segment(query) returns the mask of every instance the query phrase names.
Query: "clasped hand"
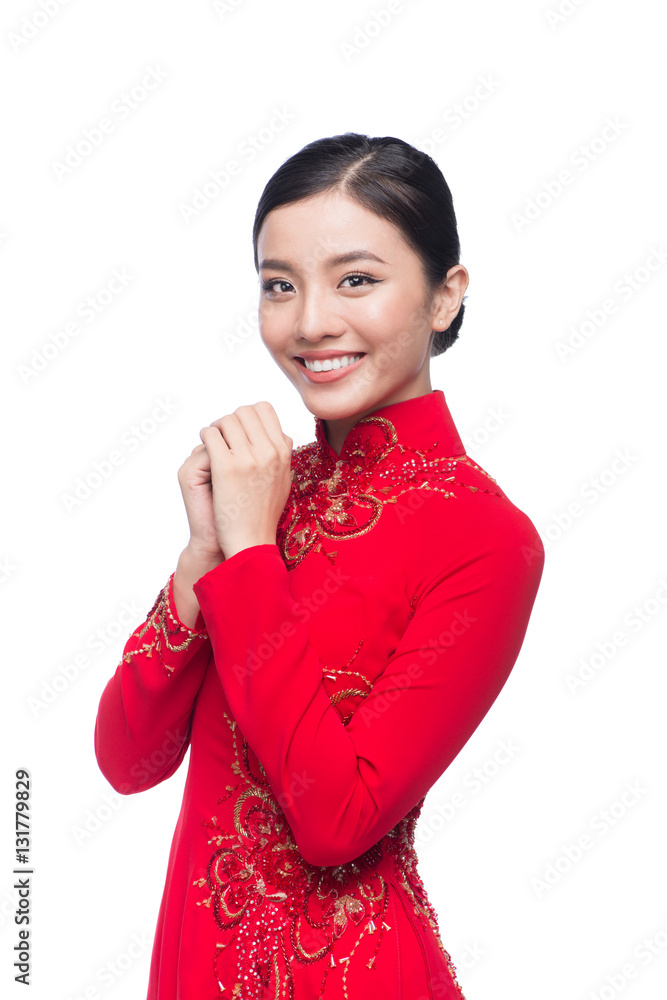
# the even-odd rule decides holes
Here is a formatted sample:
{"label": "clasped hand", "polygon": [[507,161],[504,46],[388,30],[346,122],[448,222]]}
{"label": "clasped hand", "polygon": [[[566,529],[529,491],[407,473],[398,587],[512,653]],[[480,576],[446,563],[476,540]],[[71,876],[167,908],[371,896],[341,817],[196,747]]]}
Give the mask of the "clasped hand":
{"label": "clasped hand", "polygon": [[199,431],[203,444],[197,446],[179,469],[179,478],[191,531],[190,544],[198,553],[229,558],[238,551],[254,545],[276,542],[277,525],[288,498],[291,484],[290,468],[293,443],[291,438],[283,433],[273,406],[267,400],[251,405],[244,405]]}

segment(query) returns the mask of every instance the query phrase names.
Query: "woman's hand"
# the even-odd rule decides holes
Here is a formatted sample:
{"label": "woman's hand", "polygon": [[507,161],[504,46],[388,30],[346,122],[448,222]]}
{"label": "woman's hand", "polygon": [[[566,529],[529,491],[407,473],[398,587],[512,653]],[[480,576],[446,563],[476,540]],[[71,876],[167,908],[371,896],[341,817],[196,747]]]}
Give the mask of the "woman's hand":
{"label": "woman's hand", "polygon": [[221,561],[225,558],[218,542],[213,511],[211,483],[211,463],[206,447],[203,443],[196,446],[179,469],[178,478],[186,510],[190,531],[189,550],[203,563]]}
{"label": "woman's hand", "polygon": [[208,457],[210,473],[211,513],[199,495],[192,505],[198,538],[208,538],[211,527],[211,517],[217,542],[226,559],[246,547],[267,543],[275,545],[277,525],[290,492],[291,474],[292,439],[283,433],[273,406],[268,402],[262,401],[252,405],[244,405],[201,430],[200,435]]}

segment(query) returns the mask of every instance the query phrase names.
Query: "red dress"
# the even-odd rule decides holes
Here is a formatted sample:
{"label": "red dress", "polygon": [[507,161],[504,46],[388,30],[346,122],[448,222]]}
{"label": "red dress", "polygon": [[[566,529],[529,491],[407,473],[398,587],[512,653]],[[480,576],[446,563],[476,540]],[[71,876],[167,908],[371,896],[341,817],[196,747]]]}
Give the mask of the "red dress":
{"label": "red dress", "polygon": [[463,995],[418,870],[412,836],[426,793],[460,752],[501,691],[521,648],[543,569],[544,549],[534,525],[482,468],[466,456],[441,389],[381,408],[353,425],[338,456],[326,441],[323,422],[315,417],[315,441],[293,450],[291,492],[278,525],[277,542],[243,549],[200,578],[194,586],[201,609],[193,630],[178,621],[170,576],[147,617],[126,643],[121,663],[102,694],[95,729],[95,747],[100,769],[118,792],[128,794],[152,787],[175,773],[190,746],[187,782],[173,841],[152,956],[147,1000],[279,1000],[459,1000]]}

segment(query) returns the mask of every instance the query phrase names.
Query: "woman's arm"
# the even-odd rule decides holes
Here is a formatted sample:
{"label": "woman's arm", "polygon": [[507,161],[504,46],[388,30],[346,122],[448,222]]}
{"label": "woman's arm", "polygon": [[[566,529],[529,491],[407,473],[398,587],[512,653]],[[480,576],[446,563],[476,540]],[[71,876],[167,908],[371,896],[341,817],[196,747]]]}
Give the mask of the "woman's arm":
{"label": "woman's arm", "polygon": [[197,631],[204,629],[205,625],[198,600],[193,590],[193,586],[201,576],[218,565],[224,558],[221,552],[216,557],[204,553],[200,554],[189,545],[181,552],[173,578],[172,588],[175,607],[173,609],[174,614],[186,628]]}
{"label": "woman's arm", "polygon": [[[408,549],[414,553],[409,586],[414,586],[414,613],[400,642],[372,688],[345,726],[322,685],[323,663],[309,639],[309,629],[294,612],[286,568],[275,544],[258,544],[240,550],[193,585],[211,638],[215,661],[228,702],[243,734],[261,761],[271,787],[281,803],[302,855],[314,865],[338,865],[356,858],[383,837],[419,801],[459,753],[498,696],[519,654],[542,573],[544,557],[543,545],[530,519],[506,500],[491,498],[479,517],[479,496],[470,496],[470,504],[460,497],[446,519],[422,518]],[[271,655],[253,656],[253,651],[267,648],[267,636],[278,636]],[[346,622],[332,622],[332,627],[346,628]]]}
{"label": "woman's arm", "polygon": [[145,622],[134,631],[125,645],[121,662],[101,695],[95,727],[95,752],[101,771],[116,790],[123,794],[138,792],[154,786],[174,773],[180,764],[188,747],[193,706],[211,655],[211,646],[198,603],[192,589],[193,582],[217,566],[220,560],[198,556],[187,547],[181,554],[177,568],[160,592]]}

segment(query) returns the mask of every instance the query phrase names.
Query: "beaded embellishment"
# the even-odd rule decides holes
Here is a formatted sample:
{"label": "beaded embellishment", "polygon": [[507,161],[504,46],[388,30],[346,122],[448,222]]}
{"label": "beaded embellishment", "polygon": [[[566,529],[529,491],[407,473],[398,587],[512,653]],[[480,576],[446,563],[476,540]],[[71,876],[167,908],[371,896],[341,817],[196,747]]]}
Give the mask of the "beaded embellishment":
{"label": "beaded embellishment", "polygon": [[[326,549],[322,540],[347,540],[365,534],[377,524],[385,504],[396,504],[399,497],[409,490],[424,489],[440,492],[446,497],[457,497],[451,486],[461,486],[473,491],[501,495],[497,490],[479,488],[457,480],[457,466],[466,465],[476,469],[494,483],[494,479],[465,455],[427,458],[437,446],[437,442],[424,450],[399,443],[394,423],[386,418],[371,415],[359,420],[346,439],[348,460],[335,460],[324,446],[321,425],[317,424],[316,441],[293,449],[290,493],[278,524],[277,539],[287,570],[294,569],[309,552],[321,552],[333,563],[337,553]],[[372,424],[381,430],[383,440],[376,442],[364,439],[360,427]]]}
{"label": "beaded embellishment", "polygon": [[[386,920],[391,888],[378,864],[390,857],[396,885],[427,932],[434,935],[460,999],[465,1000],[450,956],[441,941],[437,917],[418,872],[414,835],[424,798],[387,834],[360,857],[339,866],[314,866],[302,858],[286,816],[269,784],[264,769],[232,717],[222,714],[231,732],[234,752],[231,768],[237,779],[216,802],[225,808],[225,820],[215,814],[201,821],[215,850],[207,862],[206,875],[192,883],[206,894],[195,903],[208,909],[222,935],[211,958],[213,980],[222,996],[241,1000],[260,1000],[271,985],[271,996],[294,999],[294,972],[300,964],[319,965],[322,971],[317,999],[324,997],[331,969],[343,966],[342,992],[348,1000],[348,969],[361,960],[374,969],[384,936],[393,930]],[[316,441],[293,450],[290,493],[278,524],[277,541],[288,570],[295,568],[309,552],[320,552],[333,563],[338,552],[323,542],[355,538],[371,530],[378,522],[385,504],[394,503],[408,490],[428,489],[456,498],[455,487],[502,496],[497,490],[485,489],[461,481],[458,466],[471,466],[495,484],[495,480],[465,455],[428,458],[437,445],[422,449],[400,444],[392,421],[371,415],[356,424],[346,439],[345,459],[336,460],[323,445],[319,424]],[[352,666],[363,644],[363,638],[343,667],[323,666],[323,683],[345,726],[359,701],[369,695],[373,684]],[[361,424],[374,424],[380,431],[380,441],[370,441],[355,429]],[[371,957],[361,959],[363,939],[375,946]],[[230,950],[235,954],[235,963],[227,962]],[[409,604],[414,615],[417,594]],[[340,939],[349,928],[355,935]]]}
{"label": "beaded embellishment", "polygon": [[[420,919],[434,933],[454,983],[463,998],[450,957],[440,939],[436,915],[417,870],[417,858],[414,848],[414,831],[424,798],[380,841],[355,860],[336,866],[313,866],[301,856],[284,813],[270,788],[263,768],[233,719],[223,710],[223,716],[232,733],[234,752],[232,770],[240,780],[226,787],[227,794],[218,800],[218,806],[233,801],[233,833],[214,816],[202,822],[216,848],[208,863],[206,876],[192,882],[209,893],[195,905],[208,907],[220,931],[235,931],[225,943],[218,943],[212,959],[213,975],[221,996],[259,1000],[272,983],[273,995],[292,998],[294,994],[294,968],[299,964],[321,963],[322,973],[317,999],[324,997],[330,969],[343,964],[342,989],[347,999],[347,971],[364,936],[374,936],[375,948],[367,967],[373,969],[384,935],[393,929],[384,921],[389,902],[389,885],[376,866],[385,855],[392,857],[397,880]],[[220,967],[220,956],[232,947],[236,952],[236,981],[232,983]],[[346,943],[343,956],[336,944],[348,926],[358,931],[355,942]]]}
{"label": "beaded embellishment", "polygon": [[[169,600],[169,591],[173,578],[173,572],[164,587],[160,590],[141,630],[134,633],[135,639],[140,639],[152,628],[150,640],[136,649],[126,652],[123,656],[121,662],[130,662],[133,656],[141,654],[151,657],[154,650],[169,677],[175,668],[165,660],[164,652],[182,652],[196,639],[208,639],[208,633],[204,629],[197,631],[186,626],[172,615]],[[182,642],[173,641],[177,636]]]}
{"label": "beaded embellishment", "polygon": [[429,925],[435,935],[440,951],[444,954],[448,972],[461,1000],[465,1000],[461,986],[457,979],[456,968],[449,953],[444,946],[441,939],[436,911],[429,899],[424,885],[418,871],[418,858],[414,848],[415,830],[425,797],[386,835],[382,843],[392,844],[389,849],[393,856],[395,874],[407,897],[412,902],[414,911],[425,926]]}

